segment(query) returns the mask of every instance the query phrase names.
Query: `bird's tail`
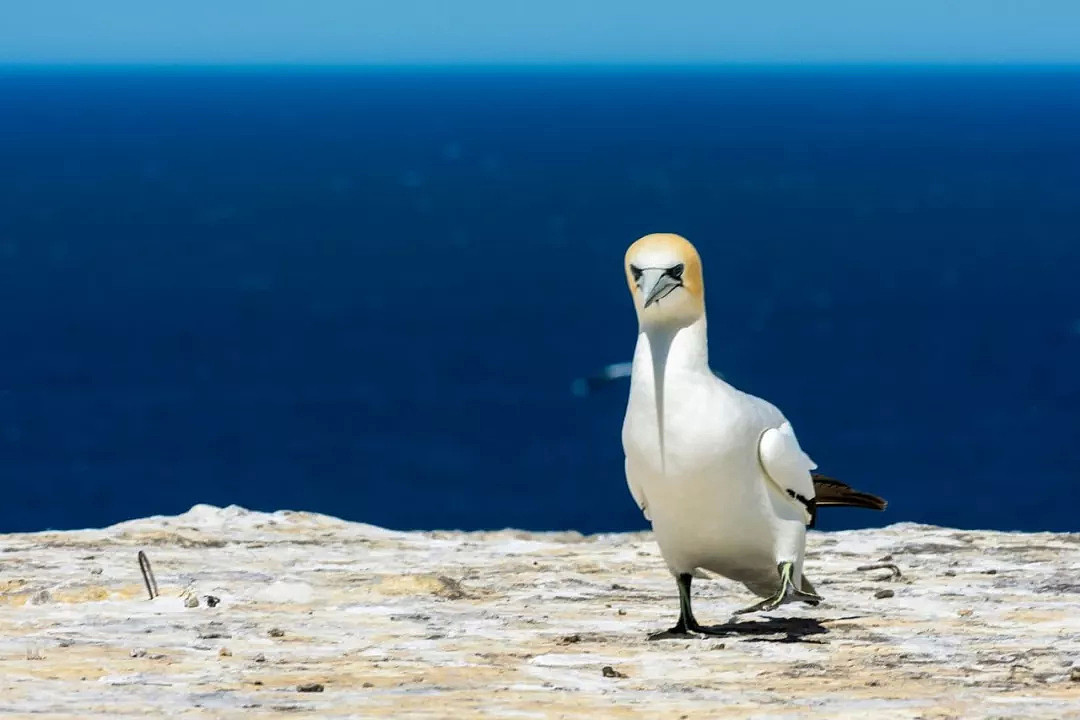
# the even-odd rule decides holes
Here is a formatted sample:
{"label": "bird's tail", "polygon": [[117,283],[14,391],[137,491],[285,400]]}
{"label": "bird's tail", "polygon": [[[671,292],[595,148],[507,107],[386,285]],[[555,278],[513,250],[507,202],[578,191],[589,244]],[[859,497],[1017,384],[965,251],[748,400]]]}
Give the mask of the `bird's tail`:
{"label": "bird's tail", "polygon": [[829,477],[813,472],[812,477],[815,493],[814,499],[816,507],[856,507],[877,510],[884,510],[887,505],[887,501],[880,497],[875,495],[858,491],[844,483]]}

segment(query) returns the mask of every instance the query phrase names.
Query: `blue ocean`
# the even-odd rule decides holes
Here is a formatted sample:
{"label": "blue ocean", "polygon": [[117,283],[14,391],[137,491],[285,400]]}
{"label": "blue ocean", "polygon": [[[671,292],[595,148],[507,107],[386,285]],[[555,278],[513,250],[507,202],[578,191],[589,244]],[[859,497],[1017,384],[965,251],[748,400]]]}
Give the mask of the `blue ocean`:
{"label": "blue ocean", "polygon": [[624,482],[620,431],[628,384],[616,379],[583,398],[570,391],[575,379],[631,358],[637,325],[621,267],[625,246],[646,232],[679,232],[697,244],[705,264],[712,366],[729,381],[782,407],[823,472],[890,499],[888,511],[823,510],[820,527],[834,529],[915,521],[972,528],[1079,530],[1073,505],[1080,460],[1080,68],[419,69],[6,68],[0,76],[0,532],[96,526],[150,514],[182,512],[195,503],[316,511],[395,528],[634,530],[646,526]]}

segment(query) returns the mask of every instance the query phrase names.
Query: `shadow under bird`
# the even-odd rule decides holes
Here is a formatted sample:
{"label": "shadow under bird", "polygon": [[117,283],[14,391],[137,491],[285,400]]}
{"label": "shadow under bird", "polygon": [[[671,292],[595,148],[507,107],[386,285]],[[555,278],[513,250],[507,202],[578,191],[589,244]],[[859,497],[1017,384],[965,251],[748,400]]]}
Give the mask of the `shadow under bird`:
{"label": "shadow under bird", "polygon": [[741,583],[763,600],[735,614],[772,610],[792,600],[816,605],[821,599],[803,573],[806,533],[821,506],[847,506],[884,510],[885,500],[812,472],[817,466],[800,447],[790,423],[778,409],[766,401],[736,389],[709,370],[703,274],[699,253],[689,241],[675,234],[650,234],[638,240],[625,253],[625,271],[639,321],[639,333],[632,364],[629,397],[622,433],[627,483],[634,499],[652,525],[663,559],[676,579],[681,603],[678,624],[652,638],[728,632],[731,626],[702,626],[691,610],[691,581],[705,570]]}

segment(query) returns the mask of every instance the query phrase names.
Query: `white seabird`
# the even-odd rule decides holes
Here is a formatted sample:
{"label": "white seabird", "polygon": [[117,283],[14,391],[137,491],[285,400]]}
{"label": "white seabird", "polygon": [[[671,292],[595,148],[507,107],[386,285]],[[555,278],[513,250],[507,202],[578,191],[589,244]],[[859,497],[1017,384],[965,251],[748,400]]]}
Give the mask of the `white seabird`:
{"label": "white seabird", "polygon": [[709,633],[710,629],[697,623],[691,611],[690,588],[692,577],[708,570],[741,583],[764,600],[737,613],[770,610],[795,599],[814,604],[821,600],[803,574],[806,528],[813,525],[818,506],[835,505],[884,509],[883,499],[855,491],[843,483],[810,473],[817,466],[800,447],[791,425],[775,406],[735,388],[709,370],[702,265],[694,245],[676,234],[652,234],[632,243],[625,256],[625,270],[639,320],[639,333],[632,366],[629,398],[622,433],[627,481],[632,496],[651,523],[664,560],[679,584],[680,616],[675,628],[657,636]]}

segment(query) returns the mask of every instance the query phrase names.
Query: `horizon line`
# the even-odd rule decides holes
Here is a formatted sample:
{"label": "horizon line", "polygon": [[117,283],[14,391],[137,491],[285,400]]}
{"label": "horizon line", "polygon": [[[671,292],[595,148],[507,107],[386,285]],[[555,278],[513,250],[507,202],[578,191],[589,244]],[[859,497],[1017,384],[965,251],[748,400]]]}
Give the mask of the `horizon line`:
{"label": "horizon line", "polygon": [[209,61],[195,60],[173,61],[29,61],[0,59],[0,71],[13,69],[40,70],[63,69],[162,69],[317,70],[395,71],[400,70],[512,70],[727,70],[760,69],[793,70],[864,69],[1004,70],[1013,69],[1054,70],[1080,70],[1080,61],[951,61],[929,60],[880,61],[868,60],[820,61],[773,61],[769,60],[680,62],[664,61],[591,61],[587,62],[535,61],[502,62],[490,61],[380,62],[300,62],[278,61]]}

